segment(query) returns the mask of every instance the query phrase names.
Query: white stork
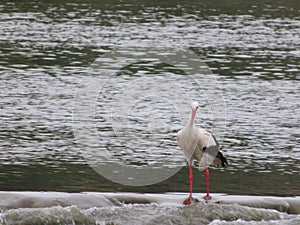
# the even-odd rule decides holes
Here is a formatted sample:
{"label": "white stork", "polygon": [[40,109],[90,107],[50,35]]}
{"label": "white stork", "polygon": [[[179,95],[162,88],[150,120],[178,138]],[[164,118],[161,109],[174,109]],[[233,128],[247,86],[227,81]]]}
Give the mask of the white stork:
{"label": "white stork", "polygon": [[206,182],[206,196],[203,198],[206,200],[210,200],[211,198],[209,194],[209,174],[208,167],[211,163],[215,166],[224,166],[228,164],[226,159],[223,155],[219,150],[219,144],[215,137],[209,132],[201,128],[195,126],[194,123],[196,112],[199,107],[198,102],[192,102],[192,110],[191,117],[186,126],[178,132],[177,137],[178,143],[188,161],[189,167],[190,193],[189,197],[182,203],[188,205],[198,200],[192,197],[192,184],[193,180],[192,163],[193,160],[196,160],[200,162],[200,166],[205,166]]}

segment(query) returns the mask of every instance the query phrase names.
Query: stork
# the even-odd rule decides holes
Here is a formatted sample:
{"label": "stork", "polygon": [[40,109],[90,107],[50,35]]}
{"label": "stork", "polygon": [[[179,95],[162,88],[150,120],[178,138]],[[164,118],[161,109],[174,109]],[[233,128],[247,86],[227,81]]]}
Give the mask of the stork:
{"label": "stork", "polygon": [[222,166],[224,167],[228,164],[226,159],[223,155],[219,150],[220,146],[216,138],[209,132],[204,129],[195,126],[194,121],[199,104],[196,101],[192,103],[192,108],[191,117],[188,122],[186,126],[177,133],[178,144],[182,150],[185,156],[188,161],[189,169],[190,191],[190,195],[183,203],[186,205],[188,205],[199,200],[192,198],[193,173],[192,168],[192,164],[193,160],[199,161],[201,166],[205,167],[206,185],[206,196],[203,198],[207,201],[211,199],[209,192],[209,173],[208,166],[211,164],[215,166]]}

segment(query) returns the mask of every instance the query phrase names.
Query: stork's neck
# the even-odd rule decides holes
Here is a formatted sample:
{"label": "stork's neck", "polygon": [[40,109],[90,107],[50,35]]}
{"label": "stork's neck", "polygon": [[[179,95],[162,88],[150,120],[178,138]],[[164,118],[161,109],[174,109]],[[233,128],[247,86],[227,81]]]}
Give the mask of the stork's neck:
{"label": "stork's neck", "polygon": [[195,116],[196,114],[196,110],[192,109],[191,117],[188,124],[190,127],[193,127],[194,123]]}

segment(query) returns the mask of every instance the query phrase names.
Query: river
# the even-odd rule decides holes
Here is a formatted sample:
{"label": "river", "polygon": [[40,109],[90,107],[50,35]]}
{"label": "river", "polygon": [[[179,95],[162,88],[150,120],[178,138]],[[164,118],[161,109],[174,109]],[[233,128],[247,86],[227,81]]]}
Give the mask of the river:
{"label": "river", "polygon": [[[188,192],[188,170],[182,153],[177,145],[176,134],[188,120],[191,100],[199,100],[200,106],[196,121],[197,125],[216,133],[229,164],[226,168],[211,168],[211,191],[230,194],[290,196],[300,195],[299,182],[300,177],[299,118],[300,113],[299,86],[300,28],[299,1],[291,1],[209,1],[96,1],[1,1],[0,6],[0,121],[0,191],[52,191],[73,192],[90,191],[119,192]],[[96,96],[93,121],[99,138],[98,142],[82,145],[76,133],[76,122],[83,114],[76,114],[78,96],[87,78],[95,78],[99,85]],[[204,64],[207,68],[203,74],[191,75],[181,73],[180,60],[170,65],[149,62],[149,52],[155,52],[156,56],[163,58],[172,51],[180,59],[183,52],[197,61],[196,67]],[[194,192],[205,192],[204,172],[195,169]],[[116,75],[103,76],[102,62],[109,62],[121,68]],[[133,171],[132,176],[112,168],[118,162]],[[135,54],[134,62],[121,63],[113,57],[126,58]],[[150,181],[145,178],[148,167],[153,167]],[[94,74],[95,65],[100,70],[99,74]],[[109,152],[104,158],[102,152]]]}

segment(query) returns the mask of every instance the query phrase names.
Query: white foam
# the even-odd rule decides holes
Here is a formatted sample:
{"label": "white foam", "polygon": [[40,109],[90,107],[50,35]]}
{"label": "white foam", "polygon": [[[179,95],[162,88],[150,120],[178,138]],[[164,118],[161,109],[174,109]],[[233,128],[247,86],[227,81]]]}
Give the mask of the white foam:
{"label": "white foam", "polygon": [[[68,206],[75,205],[79,208],[84,209],[94,207],[104,207],[118,205],[121,203],[141,203],[139,204],[156,203],[162,205],[182,205],[183,200],[189,195],[186,193],[177,193],[155,194],[120,193],[87,192],[83,193],[44,192],[10,192],[0,191],[0,208],[4,209],[23,208],[31,208],[44,207],[61,206],[65,207]],[[230,195],[222,194],[212,194],[213,197],[211,201],[215,203],[230,204],[236,203],[240,205],[254,207],[258,208],[275,209],[282,212],[293,213],[300,214],[300,197],[283,197],[261,196]],[[200,193],[196,193],[193,195],[200,200],[205,201],[201,198],[205,195]]]}
{"label": "white foam", "polygon": [[200,202],[189,206],[185,206],[181,203],[189,195],[185,193],[148,194],[126,193],[104,193],[96,192],[74,193],[50,192],[2,192],[0,194],[0,225],[5,224],[15,224],[17,220],[19,224],[44,224],[45,221],[61,221],[57,224],[67,224],[71,223],[82,224],[102,224],[112,223],[119,224],[140,224],[142,220],[147,224],[170,224],[171,222],[177,224],[227,224],[271,224],[292,224],[300,221],[300,215],[290,215],[285,212],[300,214],[300,197],[294,197],[251,196],[217,194],[213,193],[211,202],[205,202],[203,198],[204,194],[199,193],[195,193],[194,197],[198,198]]}

